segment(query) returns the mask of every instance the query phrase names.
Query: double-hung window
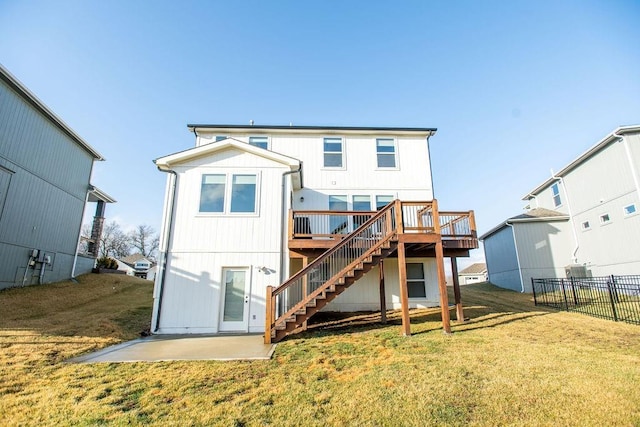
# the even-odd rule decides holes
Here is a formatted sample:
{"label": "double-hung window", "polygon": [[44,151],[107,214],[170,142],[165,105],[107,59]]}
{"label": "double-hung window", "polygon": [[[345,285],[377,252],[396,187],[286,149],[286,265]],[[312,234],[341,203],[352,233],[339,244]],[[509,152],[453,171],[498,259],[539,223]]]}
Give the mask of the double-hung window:
{"label": "double-hung window", "polygon": [[377,165],[378,168],[397,168],[396,154],[395,143],[394,139],[388,138],[377,138],[376,141]]}
{"label": "double-hung window", "polygon": [[557,207],[561,205],[562,204],[559,190],[559,186],[558,183],[554,183],[551,188],[553,197],[554,206]]}
{"label": "double-hung window", "polygon": [[257,176],[252,174],[207,174],[202,175],[201,190],[199,209],[199,213],[256,213],[257,187]]}
{"label": "double-hung window", "polygon": [[344,165],[344,157],[343,159],[344,150],[343,139],[338,137],[327,137],[323,139],[324,161],[324,167],[331,168],[342,168]]}
{"label": "double-hung window", "polygon": [[249,144],[260,148],[267,149],[268,149],[268,137],[266,136],[251,136],[253,137],[249,137]]}
{"label": "double-hung window", "polygon": [[407,279],[408,298],[426,298],[426,284],[425,280],[424,267],[422,263],[406,263]]}

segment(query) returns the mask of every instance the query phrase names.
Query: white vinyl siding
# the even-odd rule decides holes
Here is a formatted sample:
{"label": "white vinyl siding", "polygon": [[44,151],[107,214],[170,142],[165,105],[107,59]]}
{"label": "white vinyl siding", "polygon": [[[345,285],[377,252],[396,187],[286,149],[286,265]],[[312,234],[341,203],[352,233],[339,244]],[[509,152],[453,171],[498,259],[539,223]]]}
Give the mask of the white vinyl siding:
{"label": "white vinyl siding", "polygon": [[328,137],[323,139],[324,161],[324,167],[329,168],[344,168],[344,152],[343,139],[334,137]]}
{"label": "white vinyl siding", "polygon": [[391,168],[397,168],[396,151],[395,143],[394,139],[388,138],[377,138],[376,142],[377,168]]}

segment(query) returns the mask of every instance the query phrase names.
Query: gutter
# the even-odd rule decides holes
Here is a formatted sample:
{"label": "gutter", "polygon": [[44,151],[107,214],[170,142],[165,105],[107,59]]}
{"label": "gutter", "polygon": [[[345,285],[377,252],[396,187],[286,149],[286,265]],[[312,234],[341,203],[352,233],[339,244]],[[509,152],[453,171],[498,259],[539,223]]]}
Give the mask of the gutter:
{"label": "gutter", "polygon": [[285,268],[286,264],[285,262],[287,255],[285,252],[287,247],[286,241],[287,239],[287,233],[285,233],[285,225],[287,217],[286,206],[286,176],[298,173],[300,174],[300,180],[301,188],[303,188],[302,171],[302,160],[300,162],[297,170],[291,170],[287,171],[282,174],[282,185],[281,208],[281,247],[280,270],[280,284],[284,283],[285,279]]}
{"label": "gutter", "polygon": [[566,200],[569,217],[571,223],[575,246],[571,256],[573,264],[577,264],[577,252],[580,246],[579,244],[578,237],[576,230],[574,219],[572,212],[569,196],[562,176],[556,176],[551,170],[551,178],[557,180],[562,186]]}
{"label": "gutter", "polygon": [[612,135],[618,138],[624,144],[625,151],[630,167],[633,181],[635,185],[637,195],[640,199],[640,187],[638,178],[631,154],[630,148],[627,139],[625,139],[623,135],[616,133],[619,131],[615,131]]}
{"label": "gutter", "polygon": [[169,173],[173,175],[173,182],[171,188],[171,194],[168,214],[165,223],[164,244],[164,252],[162,258],[161,264],[162,271],[157,282],[158,292],[158,301],[155,325],[153,327],[152,333],[157,332],[159,328],[163,296],[164,284],[165,285],[168,256],[171,240],[173,225],[176,196],[176,189],[178,177],[176,172],[168,169],[164,170],[158,167],[158,171]]}

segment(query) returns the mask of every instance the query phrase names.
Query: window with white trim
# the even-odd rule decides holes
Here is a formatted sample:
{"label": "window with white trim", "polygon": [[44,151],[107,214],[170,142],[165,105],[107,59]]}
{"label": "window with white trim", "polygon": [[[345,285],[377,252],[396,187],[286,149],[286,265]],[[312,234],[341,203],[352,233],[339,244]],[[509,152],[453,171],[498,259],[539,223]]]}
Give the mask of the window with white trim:
{"label": "window with white trim", "polygon": [[379,195],[377,196],[376,197],[376,210],[380,210],[390,203],[390,202],[394,200],[394,196],[390,195]]}
{"label": "window with white trim", "polygon": [[600,218],[600,224],[602,225],[610,223],[611,221],[610,215],[607,213],[600,215],[599,220]]}
{"label": "window with white trim", "polygon": [[636,205],[635,204],[632,204],[625,206],[623,209],[625,216],[633,215],[633,214],[637,213]]}
{"label": "window with white trim", "polygon": [[589,221],[585,221],[581,223],[582,230],[586,230],[590,229],[590,225]]}
{"label": "window with white trim", "polygon": [[257,197],[257,175],[251,174],[231,174],[227,176],[226,174],[202,174],[200,202],[199,207],[199,213],[256,213]]}
{"label": "window with white trim", "polygon": [[421,263],[406,263],[407,279],[408,298],[426,298],[426,284],[424,270],[424,265]]}
{"label": "window with white trim", "polygon": [[377,138],[376,141],[377,165],[378,168],[397,168],[395,143],[394,139],[388,138]]}
{"label": "window with white trim", "polygon": [[554,183],[551,187],[552,192],[553,196],[553,200],[555,207],[559,207],[562,204],[559,190],[559,186],[558,183]]}
{"label": "window with white trim", "polygon": [[268,143],[269,141],[267,136],[251,136],[253,137],[249,137],[249,144],[260,148],[267,149],[268,149]]}
{"label": "window with white trim", "polygon": [[218,142],[224,140],[228,138],[228,136],[218,135],[219,136],[215,136],[215,142]]}
{"label": "window with white trim", "polygon": [[342,138],[336,137],[327,137],[323,139],[324,167],[333,168],[340,168],[344,167],[344,162],[343,155],[344,151],[343,142]]}

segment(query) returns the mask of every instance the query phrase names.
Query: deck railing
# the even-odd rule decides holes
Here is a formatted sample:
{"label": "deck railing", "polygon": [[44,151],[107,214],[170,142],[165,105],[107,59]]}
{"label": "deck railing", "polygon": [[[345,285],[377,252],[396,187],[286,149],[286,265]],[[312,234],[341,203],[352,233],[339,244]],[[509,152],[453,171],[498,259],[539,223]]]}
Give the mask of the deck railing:
{"label": "deck railing", "polygon": [[[339,240],[378,213],[370,211],[352,211],[290,210],[289,215],[289,239],[324,239]],[[435,233],[434,218],[434,202],[410,202],[402,201],[401,205],[402,219],[402,233]],[[443,239],[452,240],[477,239],[474,211],[462,212],[441,212],[437,213],[440,225],[440,232]]]}
{"label": "deck railing", "polygon": [[312,299],[319,295],[328,287],[336,284],[346,272],[350,270],[363,259],[371,255],[379,248],[392,239],[396,233],[396,204],[392,202],[360,225],[356,230],[277,288],[273,289],[268,296],[268,315],[267,322],[269,334],[279,319],[285,319],[295,314],[298,305],[304,301]]}

